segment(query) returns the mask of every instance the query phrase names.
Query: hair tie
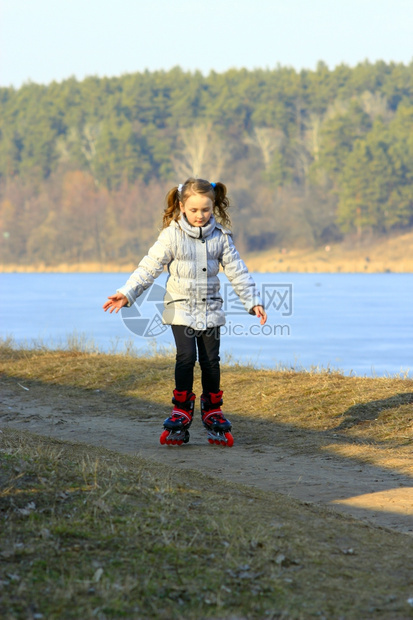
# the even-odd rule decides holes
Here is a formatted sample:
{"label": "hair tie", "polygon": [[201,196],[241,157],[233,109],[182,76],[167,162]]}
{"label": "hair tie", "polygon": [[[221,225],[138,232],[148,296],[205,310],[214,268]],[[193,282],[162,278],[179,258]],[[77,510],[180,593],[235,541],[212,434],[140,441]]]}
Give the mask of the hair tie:
{"label": "hair tie", "polygon": [[212,182],[210,183],[213,188],[215,189],[216,185],[216,183],[214,182]]}
{"label": "hair tie", "polygon": [[178,188],[178,192],[181,193],[183,188],[183,185],[181,184],[179,184],[177,190]]}

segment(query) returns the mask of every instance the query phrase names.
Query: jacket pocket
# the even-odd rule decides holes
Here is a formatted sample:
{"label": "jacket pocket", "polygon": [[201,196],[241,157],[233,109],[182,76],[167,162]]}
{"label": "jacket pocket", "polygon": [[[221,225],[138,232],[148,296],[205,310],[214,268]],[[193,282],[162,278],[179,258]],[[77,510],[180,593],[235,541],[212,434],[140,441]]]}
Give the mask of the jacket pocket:
{"label": "jacket pocket", "polygon": [[207,302],[207,305],[208,311],[213,312],[217,312],[221,311],[223,303],[223,299],[220,297],[210,297]]}
{"label": "jacket pocket", "polygon": [[180,302],[186,302],[187,300],[186,298],[183,298],[179,299],[174,299],[170,301],[169,301],[164,305],[169,306],[171,304],[177,303]]}

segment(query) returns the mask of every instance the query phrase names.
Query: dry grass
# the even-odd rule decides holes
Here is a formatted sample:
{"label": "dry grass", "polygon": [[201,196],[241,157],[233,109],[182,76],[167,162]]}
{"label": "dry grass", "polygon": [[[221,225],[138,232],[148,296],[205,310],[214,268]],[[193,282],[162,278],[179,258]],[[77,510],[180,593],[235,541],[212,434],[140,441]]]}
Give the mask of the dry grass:
{"label": "dry grass", "polygon": [[172,474],[160,465],[98,449],[73,445],[6,430],[2,436],[1,454],[0,533],[0,616],[6,620],[33,618],[61,619],[118,618],[274,618],[295,619],[313,618],[408,618],[412,611],[407,601],[412,592],[410,561],[413,551],[413,538],[361,525],[353,520],[281,496],[223,482],[194,472]]}
{"label": "dry grass", "polygon": [[297,248],[288,249],[283,253],[282,249],[272,250],[247,257],[247,263],[250,271],[267,272],[294,272],[325,273],[350,272],[365,273],[390,272],[409,273],[413,272],[413,233],[412,232],[394,237],[388,237],[368,243],[350,245],[347,243],[333,244],[319,249]]}
{"label": "dry grass", "polygon": [[137,265],[133,263],[104,263],[96,262],[70,263],[61,263],[54,265],[50,265],[43,263],[31,263],[30,265],[16,264],[4,264],[0,266],[0,273],[87,273],[97,273],[101,272],[112,273],[116,273],[123,272],[130,273],[135,269]]}
{"label": "dry grass", "polygon": [[[375,462],[374,452],[383,467],[383,447],[387,458],[396,459],[404,472],[411,471],[410,453],[413,441],[413,380],[399,377],[387,377],[375,378],[347,376],[332,372],[305,372],[260,370],[234,364],[223,369],[226,411],[237,417],[237,425],[250,424],[251,419],[256,421],[249,431],[252,438],[261,433],[261,424],[265,423],[270,432],[269,421],[281,426],[314,431],[314,440],[320,444],[335,443],[333,437],[346,437],[347,443],[339,449],[353,455],[358,452],[364,460]],[[55,351],[44,349],[18,349],[5,341],[0,349],[0,370],[9,376],[18,377],[27,381],[40,381],[44,384],[103,391],[109,397],[131,399],[132,406],[137,415],[146,413],[149,393],[151,404],[168,411],[173,385],[174,361],[172,356],[164,355],[142,358],[127,354],[113,355],[98,353],[86,353],[81,350]],[[200,377],[197,371],[195,391],[200,392]],[[308,437],[301,448],[306,449]]]}
{"label": "dry grass", "polygon": [[[316,506],[301,504],[287,497],[228,483],[190,471],[170,470],[152,462],[82,445],[73,445],[6,429],[1,435],[0,465],[0,616],[6,620],[33,618],[171,618],[260,619],[265,618],[392,619],[413,617],[413,611],[407,600],[413,596],[411,565],[413,538],[364,525]],[[247,426],[252,441],[266,430],[269,445],[273,442],[271,432],[295,428],[294,449],[308,451],[317,446],[342,453],[354,451],[358,458],[407,471],[411,466],[413,403],[413,381],[400,378],[356,378],[333,373],[277,372],[234,366],[225,368],[226,406],[240,431]],[[148,416],[148,401],[158,410],[169,410],[174,364],[170,357],[138,358],[132,355],[106,355],[78,350],[60,351],[19,349],[5,342],[0,349],[0,367],[4,381],[59,394],[59,398],[70,398],[76,393],[93,406],[96,389],[105,392],[105,403],[117,402],[117,415]],[[296,436],[305,428],[302,440]]]}

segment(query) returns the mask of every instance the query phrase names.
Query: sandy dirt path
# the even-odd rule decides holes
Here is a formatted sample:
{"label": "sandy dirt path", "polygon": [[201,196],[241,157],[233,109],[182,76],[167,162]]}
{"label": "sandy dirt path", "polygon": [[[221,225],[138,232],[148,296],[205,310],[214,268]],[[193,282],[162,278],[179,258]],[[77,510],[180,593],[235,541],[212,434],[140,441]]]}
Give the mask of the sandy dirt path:
{"label": "sandy dirt path", "polygon": [[278,428],[267,434],[264,422],[247,422],[230,415],[234,427],[235,445],[231,448],[209,445],[198,416],[192,425],[190,442],[182,447],[160,446],[159,438],[165,413],[158,405],[149,405],[146,418],[134,416],[129,407],[98,393],[92,393],[86,397],[77,395],[63,398],[58,388],[33,386],[28,390],[14,381],[8,380],[1,385],[0,400],[0,427],[24,430],[61,440],[84,443],[107,448],[115,451],[139,455],[150,460],[169,464],[182,478],[186,468],[204,472],[215,477],[283,494],[305,502],[318,503],[378,526],[390,528],[408,534],[413,534],[413,478],[398,472],[334,455],[312,443],[311,434],[301,429]]}

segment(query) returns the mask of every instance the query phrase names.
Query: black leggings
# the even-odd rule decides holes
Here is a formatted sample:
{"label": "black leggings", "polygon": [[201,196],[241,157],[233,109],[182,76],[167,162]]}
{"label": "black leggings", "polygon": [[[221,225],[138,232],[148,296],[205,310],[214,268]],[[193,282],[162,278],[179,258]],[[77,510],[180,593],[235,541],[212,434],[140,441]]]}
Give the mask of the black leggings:
{"label": "black leggings", "polygon": [[198,349],[198,358],[202,374],[202,386],[204,395],[210,392],[217,393],[220,389],[220,359],[219,355],[220,341],[220,327],[216,327],[210,328],[205,331],[198,331],[183,325],[172,325],[172,329],[177,349],[175,371],[175,382],[177,391],[187,391],[192,392],[193,388],[194,370]]}

